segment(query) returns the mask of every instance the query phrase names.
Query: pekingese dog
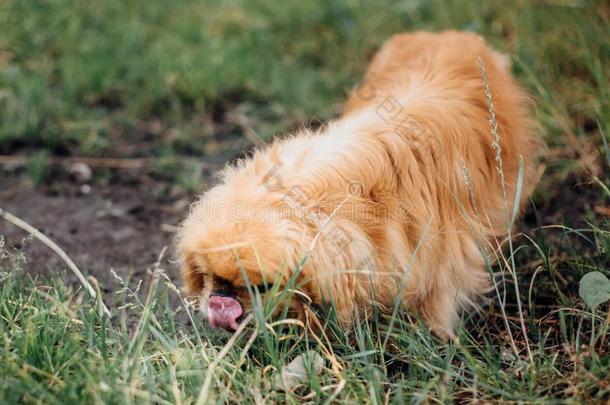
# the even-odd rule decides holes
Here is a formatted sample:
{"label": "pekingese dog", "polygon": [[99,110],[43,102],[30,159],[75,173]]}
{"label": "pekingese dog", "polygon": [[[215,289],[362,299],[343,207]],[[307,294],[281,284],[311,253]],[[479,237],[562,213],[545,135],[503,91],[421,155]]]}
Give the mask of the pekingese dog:
{"label": "pekingese dog", "polygon": [[489,289],[491,279],[484,256],[497,251],[500,240],[506,236],[520,206],[528,199],[540,175],[535,158],[541,146],[527,96],[510,74],[508,58],[490,49],[479,35],[455,31],[439,33],[417,32],[392,36],[375,56],[361,85],[349,96],[343,116],[318,130],[304,129],[255,152],[251,156],[223,170],[220,183],[202,195],[180,227],[177,244],[185,287],[190,294],[198,297],[211,325],[235,330],[250,307],[253,288],[259,288],[263,302],[270,293],[264,290],[270,285],[297,290],[288,305],[293,316],[303,316],[305,302],[334,306],[339,321],[348,328],[356,310],[376,305],[383,310],[391,310],[398,301],[404,310],[417,313],[438,337],[451,338],[458,315]]}

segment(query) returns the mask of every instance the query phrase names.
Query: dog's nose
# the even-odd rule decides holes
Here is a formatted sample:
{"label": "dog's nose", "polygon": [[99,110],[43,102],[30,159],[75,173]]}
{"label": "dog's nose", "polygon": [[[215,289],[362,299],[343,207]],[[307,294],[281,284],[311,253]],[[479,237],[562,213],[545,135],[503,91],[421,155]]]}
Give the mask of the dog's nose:
{"label": "dog's nose", "polygon": [[242,315],[243,310],[239,302],[233,298],[226,296],[213,295],[208,298],[207,313],[208,319],[212,327],[216,327],[218,326],[228,330],[235,330],[239,327],[238,318]]}

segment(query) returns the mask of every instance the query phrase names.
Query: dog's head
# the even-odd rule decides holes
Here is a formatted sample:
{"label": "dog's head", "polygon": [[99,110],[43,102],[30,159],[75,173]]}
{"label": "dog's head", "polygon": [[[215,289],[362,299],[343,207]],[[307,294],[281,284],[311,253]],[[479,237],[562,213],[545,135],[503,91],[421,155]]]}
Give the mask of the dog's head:
{"label": "dog's head", "polygon": [[367,295],[366,282],[371,279],[367,272],[360,274],[358,270],[368,267],[365,259],[371,255],[372,247],[358,229],[348,221],[339,221],[321,228],[307,215],[297,214],[280,198],[268,192],[255,196],[246,193],[238,197],[241,188],[223,186],[210,191],[193,208],[181,227],[178,237],[178,252],[182,262],[182,278],[188,294],[198,300],[199,309],[206,314],[211,325],[234,331],[246,312],[252,307],[253,291],[259,291],[262,305],[271,301],[274,314],[287,306],[290,316],[303,319],[307,303],[322,304],[332,302],[340,322],[349,323],[358,296]]}
{"label": "dog's head", "polygon": [[206,314],[212,326],[218,326],[228,329],[236,329],[245,312],[250,309],[253,290],[257,290],[264,299],[270,292],[270,287],[275,285],[276,292],[288,283],[296,281],[291,277],[296,266],[302,245],[298,226],[282,203],[281,198],[266,190],[252,194],[256,190],[221,185],[209,191],[193,208],[181,227],[178,237],[178,253],[181,260],[183,282],[188,293],[199,300],[199,309]]}

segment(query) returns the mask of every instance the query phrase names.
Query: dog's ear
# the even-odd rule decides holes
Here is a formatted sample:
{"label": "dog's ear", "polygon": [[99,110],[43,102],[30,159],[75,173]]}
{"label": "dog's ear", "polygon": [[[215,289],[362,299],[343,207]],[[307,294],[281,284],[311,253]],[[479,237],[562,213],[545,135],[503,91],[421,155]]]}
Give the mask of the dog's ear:
{"label": "dog's ear", "polygon": [[356,303],[368,299],[370,292],[367,287],[371,281],[376,279],[376,259],[375,249],[361,229],[350,221],[334,218],[323,230],[313,246],[302,270],[303,279],[307,280],[306,291],[314,303],[327,303],[332,306],[341,325],[346,328],[352,323]]}

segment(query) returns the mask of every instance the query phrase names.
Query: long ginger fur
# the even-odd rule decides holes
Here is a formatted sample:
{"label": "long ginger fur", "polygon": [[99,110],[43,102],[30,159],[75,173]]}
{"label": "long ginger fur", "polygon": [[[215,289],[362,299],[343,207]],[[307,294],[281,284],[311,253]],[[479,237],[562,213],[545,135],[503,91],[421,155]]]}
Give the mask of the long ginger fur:
{"label": "long ginger fur", "polygon": [[[519,206],[528,200],[540,174],[535,161],[541,145],[531,113],[531,102],[510,74],[508,59],[488,47],[479,35],[454,31],[439,33],[408,33],[392,36],[375,56],[361,85],[351,93],[341,117],[316,131],[305,129],[254,152],[252,156],[222,171],[219,184],[205,193],[192,208],[177,237],[184,284],[189,293],[205,298],[218,282],[228,284],[245,307],[250,305],[246,284],[278,283],[283,286],[297,270],[299,290],[317,304],[332,302],[342,323],[348,327],[356,310],[375,305],[390,311],[398,297],[404,309],[419,314],[438,336],[450,337],[460,312],[489,289],[490,277],[484,259],[507,234],[517,188],[521,188]],[[481,65],[486,73],[500,142],[494,144]],[[520,158],[523,162],[523,183],[518,185]],[[298,316],[300,307],[292,306]]]}

